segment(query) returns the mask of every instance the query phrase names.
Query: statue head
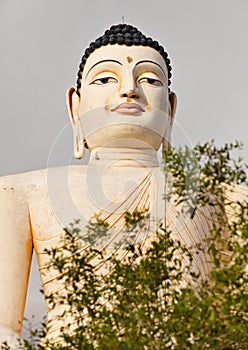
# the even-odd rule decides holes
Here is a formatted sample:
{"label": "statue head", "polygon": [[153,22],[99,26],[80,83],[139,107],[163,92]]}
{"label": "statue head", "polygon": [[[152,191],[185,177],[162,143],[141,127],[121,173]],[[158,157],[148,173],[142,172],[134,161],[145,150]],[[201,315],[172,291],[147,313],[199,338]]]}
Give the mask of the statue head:
{"label": "statue head", "polygon": [[72,87],[67,90],[67,103],[74,133],[74,156],[81,159],[84,152],[84,145],[90,149],[99,147],[159,148],[160,144],[169,142],[176,105],[176,96],[170,89],[171,70],[170,61],[166,52],[157,42],[147,37],[131,25],[122,24],[113,26],[87,48],[80,63],[76,88]]}

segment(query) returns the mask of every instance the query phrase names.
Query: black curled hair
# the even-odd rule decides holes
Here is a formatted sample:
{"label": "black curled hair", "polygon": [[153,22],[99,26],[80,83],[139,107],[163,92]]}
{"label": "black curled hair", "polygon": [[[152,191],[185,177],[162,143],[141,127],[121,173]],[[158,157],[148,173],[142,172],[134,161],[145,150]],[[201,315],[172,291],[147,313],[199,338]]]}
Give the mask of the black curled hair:
{"label": "black curled hair", "polygon": [[83,70],[86,62],[91,53],[95,51],[96,49],[109,44],[112,45],[118,44],[119,45],[133,46],[136,45],[147,46],[153,48],[160,53],[164,60],[166,64],[168,72],[168,88],[171,83],[171,69],[170,60],[167,53],[161,45],[156,41],[149,37],[147,37],[135,27],[131,25],[127,24],[117,24],[119,25],[114,25],[107,29],[103,35],[95,40],[94,42],[90,43],[89,47],[85,51],[82,57],[79,67],[77,83],[77,87],[76,91],[78,96],[80,96],[80,92],[82,75]]}

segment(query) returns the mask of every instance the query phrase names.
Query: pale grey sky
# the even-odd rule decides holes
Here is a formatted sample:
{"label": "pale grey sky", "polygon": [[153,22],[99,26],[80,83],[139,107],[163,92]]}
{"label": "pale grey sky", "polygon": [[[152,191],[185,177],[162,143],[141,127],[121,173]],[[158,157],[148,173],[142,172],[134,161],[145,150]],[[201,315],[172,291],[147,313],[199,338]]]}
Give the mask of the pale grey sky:
{"label": "pale grey sky", "polygon": [[[238,139],[245,143],[245,150],[243,154],[247,160],[248,135],[247,137],[248,121],[247,113],[248,51],[247,39],[248,33],[248,0],[157,0],[149,1],[139,0],[133,1],[107,0],[103,1],[65,0],[1,0],[0,5],[0,132],[0,175],[15,173],[57,165],[67,164],[71,161],[72,149],[72,137],[65,104],[65,93],[68,86],[75,84],[77,69],[82,54],[86,46],[112,24],[120,23],[123,15],[126,22],[137,26],[141,31],[157,40],[166,48],[172,61],[173,70],[172,89],[178,94],[178,108],[173,136],[173,144],[194,144],[198,141],[205,141],[214,138],[218,145]],[[43,311],[42,296],[39,292],[39,278],[35,264],[31,277],[27,308],[27,314],[30,319],[31,314],[40,315]],[[49,155],[54,139],[63,130],[50,157]]]}

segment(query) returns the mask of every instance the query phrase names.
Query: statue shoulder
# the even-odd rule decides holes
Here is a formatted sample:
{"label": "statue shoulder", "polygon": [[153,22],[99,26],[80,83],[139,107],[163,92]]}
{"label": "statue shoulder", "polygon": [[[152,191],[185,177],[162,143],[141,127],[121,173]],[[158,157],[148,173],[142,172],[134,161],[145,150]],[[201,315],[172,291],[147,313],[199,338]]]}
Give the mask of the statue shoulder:
{"label": "statue shoulder", "polygon": [[45,183],[46,173],[46,169],[40,169],[42,170],[37,170],[23,173],[13,174],[0,177],[0,189],[6,191],[14,191],[20,193],[24,191],[28,188],[33,185],[38,185],[44,183]]}
{"label": "statue shoulder", "polygon": [[[226,211],[225,209],[227,219],[230,224],[236,221],[237,219],[237,214],[241,213],[241,208],[246,208],[247,208],[248,204],[248,187],[244,185],[230,184],[232,185],[224,185],[224,194],[226,205]],[[245,210],[242,215],[246,212],[246,209]]]}
{"label": "statue shoulder", "polygon": [[60,179],[69,180],[66,178],[76,178],[79,174],[84,175],[86,172],[87,165],[72,165],[70,166],[64,166],[41,169],[17,174],[9,175],[4,176],[0,177],[0,189],[1,193],[8,193],[12,195],[28,202],[34,193],[37,195],[46,193],[49,184],[59,183],[64,182]]}
{"label": "statue shoulder", "polygon": [[236,202],[244,203],[248,203],[248,186],[246,185],[241,185],[233,183],[234,184],[228,185],[224,185],[224,190],[226,199],[230,202],[235,203]]}
{"label": "statue shoulder", "polygon": [[0,177],[0,189],[5,190],[13,190],[19,192],[24,192],[32,188],[42,189],[47,187],[47,183],[50,179],[58,177],[62,174],[66,174],[66,176],[76,176],[79,174],[85,174],[87,165],[71,165],[69,166],[64,166],[47,168],[21,173],[9,175],[4,176]]}

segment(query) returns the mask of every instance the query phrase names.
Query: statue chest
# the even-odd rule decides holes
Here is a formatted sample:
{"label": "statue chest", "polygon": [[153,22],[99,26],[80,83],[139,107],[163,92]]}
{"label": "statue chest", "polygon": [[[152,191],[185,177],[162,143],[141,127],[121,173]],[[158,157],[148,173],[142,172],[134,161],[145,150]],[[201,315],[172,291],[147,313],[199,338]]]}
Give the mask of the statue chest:
{"label": "statue chest", "polygon": [[112,224],[115,222],[118,227],[118,222],[125,212],[132,212],[135,210],[152,212],[152,216],[156,216],[156,221],[164,215],[158,212],[164,209],[158,207],[158,203],[163,203],[164,185],[164,176],[159,168],[148,169],[138,168],[117,168],[106,171],[106,169],[91,167],[85,167],[83,171],[70,173],[67,168],[57,168],[49,170],[47,176],[46,186],[42,188],[33,188],[29,196],[29,200],[30,216],[34,239],[44,241],[50,240],[56,238],[65,227],[76,220],[80,220],[81,224],[85,226],[93,217],[98,216]]}

